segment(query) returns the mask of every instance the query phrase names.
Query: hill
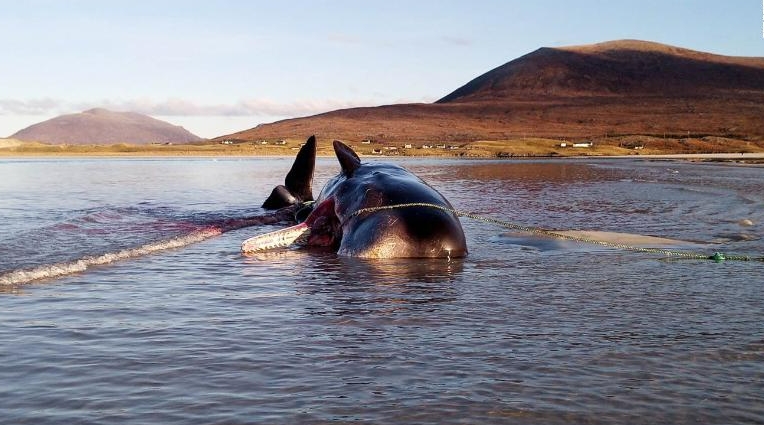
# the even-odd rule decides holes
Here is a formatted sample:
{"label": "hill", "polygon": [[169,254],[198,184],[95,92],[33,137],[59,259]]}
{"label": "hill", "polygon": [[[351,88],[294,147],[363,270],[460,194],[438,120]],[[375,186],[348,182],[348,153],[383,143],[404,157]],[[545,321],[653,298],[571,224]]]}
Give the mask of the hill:
{"label": "hill", "polygon": [[764,58],[749,58],[720,56],[656,43],[632,40],[621,40],[590,45],[559,48],[542,48],[503,65],[478,77],[436,102],[444,103],[517,99],[534,99],[540,97],[621,96],[700,98],[716,95],[727,95],[729,91],[753,91],[764,92]]}
{"label": "hill", "polygon": [[116,112],[97,108],[78,113],[59,116],[33,125],[13,134],[11,138],[23,141],[35,141],[53,144],[68,144],[72,145],[129,143],[134,144],[163,143],[185,143],[203,140],[181,127],[142,114],[131,112]]}
{"label": "hill", "polygon": [[334,138],[352,141],[366,139],[383,142],[466,142],[480,140],[506,140],[530,137],[561,138],[591,138],[634,135],[646,135],[658,137],[719,137],[761,140],[764,135],[764,58],[722,56],[645,41],[621,40],[590,45],[539,49],[509,62],[481,75],[432,104],[403,104],[338,110],[303,118],[289,119],[263,125],[216,139],[252,140],[286,138],[303,138],[313,133],[322,138]]}

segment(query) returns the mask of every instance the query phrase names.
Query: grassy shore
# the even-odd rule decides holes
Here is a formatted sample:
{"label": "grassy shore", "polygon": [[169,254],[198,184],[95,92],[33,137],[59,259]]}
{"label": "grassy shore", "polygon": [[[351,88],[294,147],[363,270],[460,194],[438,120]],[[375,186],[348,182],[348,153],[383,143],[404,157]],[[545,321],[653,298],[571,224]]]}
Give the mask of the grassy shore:
{"label": "grassy shore", "polygon": [[[680,154],[684,155],[715,154],[764,154],[764,141],[739,140],[716,137],[669,139],[646,136],[625,136],[573,141],[561,139],[527,138],[507,140],[479,141],[445,144],[430,142],[413,144],[379,143],[355,141],[346,142],[362,156],[461,157],[466,158],[504,158],[549,157],[662,155]],[[208,142],[189,144],[161,144],[139,145],[124,144],[106,145],[53,145],[0,138],[0,156],[105,156],[109,157],[132,156],[293,156],[305,140],[289,139],[282,141],[232,141],[228,144]],[[329,141],[319,141],[319,155],[328,156],[334,155]]]}

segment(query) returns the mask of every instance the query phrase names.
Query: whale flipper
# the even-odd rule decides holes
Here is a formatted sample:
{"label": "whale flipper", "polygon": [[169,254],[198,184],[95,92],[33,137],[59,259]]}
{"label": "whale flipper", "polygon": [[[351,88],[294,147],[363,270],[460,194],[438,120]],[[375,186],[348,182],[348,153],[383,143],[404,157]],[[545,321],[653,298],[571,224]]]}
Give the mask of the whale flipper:
{"label": "whale flipper", "polygon": [[312,185],[316,154],[316,141],[315,136],[311,136],[302,147],[298,153],[292,166],[285,179],[285,184],[275,187],[271,194],[261,206],[266,209],[277,209],[313,200]]}
{"label": "whale flipper", "polygon": [[337,140],[333,141],[333,147],[338,160],[340,163],[342,171],[347,177],[352,177],[352,176],[356,169],[360,167],[361,161],[357,154],[348,146]]}

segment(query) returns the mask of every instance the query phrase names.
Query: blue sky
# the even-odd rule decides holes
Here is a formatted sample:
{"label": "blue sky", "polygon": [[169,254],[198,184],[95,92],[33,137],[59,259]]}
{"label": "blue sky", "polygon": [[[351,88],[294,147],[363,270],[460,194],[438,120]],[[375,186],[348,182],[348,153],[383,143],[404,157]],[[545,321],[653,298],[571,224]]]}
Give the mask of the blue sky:
{"label": "blue sky", "polygon": [[430,102],[442,97],[478,75],[540,47],[586,44],[625,38],[648,40],[732,56],[764,56],[761,0],[695,1],[491,0],[267,1],[219,1],[0,0],[0,47],[4,59],[0,69],[0,138],[58,114],[79,112],[94,107],[141,112],[183,126],[202,137],[214,137],[284,118],[309,115],[339,108],[406,102]]}

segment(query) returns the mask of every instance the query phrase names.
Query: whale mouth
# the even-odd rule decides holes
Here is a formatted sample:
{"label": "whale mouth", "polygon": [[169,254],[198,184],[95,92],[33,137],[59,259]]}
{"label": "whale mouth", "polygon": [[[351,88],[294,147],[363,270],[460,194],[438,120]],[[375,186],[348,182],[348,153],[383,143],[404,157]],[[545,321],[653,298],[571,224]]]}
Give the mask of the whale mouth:
{"label": "whale mouth", "polygon": [[244,241],[241,246],[241,251],[246,254],[290,247],[294,245],[301,246],[328,247],[337,252],[342,238],[342,228],[340,220],[334,210],[335,201],[333,197],[317,205],[304,221],[296,225],[252,237]]}
{"label": "whale mouth", "polygon": [[300,224],[275,231],[255,236],[244,241],[241,246],[241,251],[245,254],[266,251],[281,248],[285,248],[294,245],[304,245],[307,241],[310,235],[310,229],[304,222]]}
{"label": "whale mouth", "polygon": [[317,205],[303,223],[310,228],[310,234],[307,238],[307,245],[312,246],[329,247],[335,251],[339,249],[339,246],[342,239],[342,227],[341,222],[335,211],[335,199],[332,197],[323,201]]}

